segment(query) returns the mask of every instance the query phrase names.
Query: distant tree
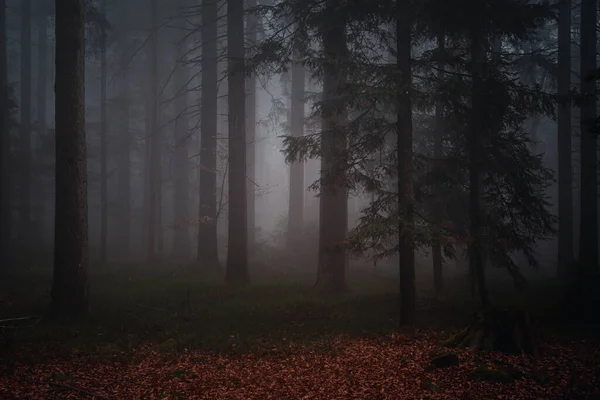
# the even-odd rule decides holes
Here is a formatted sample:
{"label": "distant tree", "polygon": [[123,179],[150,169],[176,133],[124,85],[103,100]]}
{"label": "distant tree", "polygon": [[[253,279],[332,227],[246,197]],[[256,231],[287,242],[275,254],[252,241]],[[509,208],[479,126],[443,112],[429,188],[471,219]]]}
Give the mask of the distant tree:
{"label": "distant tree", "polygon": [[32,143],[31,120],[31,100],[32,88],[31,84],[32,80],[31,57],[32,45],[31,41],[32,31],[32,27],[31,0],[23,0],[21,3],[21,64],[20,83],[21,87],[20,106],[19,161],[19,169],[21,173],[19,181],[19,245],[23,248],[28,245],[31,232],[31,193],[32,171]]}
{"label": "distant tree", "polygon": [[559,102],[557,115],[558,143],[558,206],[558,245],[557,276],[566,277],[574,261],[573,228],[573,193],[572,146],[571,142],[572,132],[570,90],[571,80],[571,0],[563,0],[560,4],[558,23],[558,70],[557,74]]}
{"label": "distant tree", "polygon": [[584,273],[598,273],[600,266],[598,260],[598,196],[597,173],[597,140],[596,125],[597,109],[596,82],[594,78],[597,62],[597,33],[596,29],[597,19],[597,0],[581,0],[581,45],[580,82],[582,98],[580,123],[581,129],[581,178],[580,211],[579,260]]}
{"label": "distant tree", "polygon": [[227,0],[227,35],[228,81],[228,118],[229,150],[228,163],[229,167],[228,204],[228,237],[226,275],[226,280],[229,284],[238,285],[246,284],[249,280],[248,263],[248,217],[246,185],[246,142],[245,77],[244,28],[244,0]]}
{"label": "distant tree", "polygon": [[56,111],[55,120],[56,136],[55,209],[54,270],[51,294],[50,312],[52,316],[75,318],[86,315],[89,311],[88,268],[88,217],[87,194],[87,158],[85,134],[84,91],[85,78],[84,11],[82,0],[55,0],[56,20],[56,70],[55,91]]}
{"label": "distant tree", "polygon": [[217,50],[218,42],[217,28],[218,14],[218,0],[203,0],[202,5],[202,65],[201,78],[202,82],[201,103],[200,140],[199,205],[199,224],[197,260],[199,264],[211,268],[219,267],[217,240],[217,109],[218,87],[218,54]]}

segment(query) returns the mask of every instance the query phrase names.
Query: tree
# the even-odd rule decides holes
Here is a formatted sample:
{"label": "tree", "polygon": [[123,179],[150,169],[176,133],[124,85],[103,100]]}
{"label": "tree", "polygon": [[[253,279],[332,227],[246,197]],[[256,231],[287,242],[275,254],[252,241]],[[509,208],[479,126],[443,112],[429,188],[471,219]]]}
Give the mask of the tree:
{"label": "tree", "polygon": [[[108,145],[107,108],[107,60],[106,56],[107,48],[107,37],[106,26],[101,29],[100,48],[101,68],[100,91],[100,187],[100,201],[101,205],[100,216],[100,262],[105,265],[107,261],[108,198],[107,149]],[[106,0],[101,0],[101,11],[103,18],[106,18]]]}
{"label": "tree", "polygon": [[201,103],[201,124],[199,188],[199,222],[197,259],[199,264],[212,268],[219,267],[217,240],[217,149],[217,114],[218,80],[217,28],[218,12],[218,0],[203,0],[202,5],[202,67],[201,78],[202,82]]}
{"label": "tree", "polygon": [[559,205],[558,216],[559,220],[558,239],[558,256],[557,265],[559,277],[564,277],[569,273],[568,269],[574,261],[573,230],[573,203],[571,145],[571,103],[570,99],[571,69],[571,0],[563,0],[560,4],[558,23],[558,90],[559,100],[557,117],[558,141],[558,195]]}
{"label": "tree", "polygon": [[[188,76],[184,58],[187,51],[186,42],[187,37],[185,19],[181,18],[182,22],[179,35],[175,42],[178,47],[178,64],[174,73],[174,82],[176,91],[175,108],[176,117],[175,126],[175,142],[174,167],[175,171],[173,201],[175,224],[173,242],[173,255],[179,258],[186,259],[190,257],[191,247],[188,224],[184,222],[188,218],[190,193],[189,188],[189,166],[188,147],[190,140],[187,110],[187,86]],[[186,1],[180,1],[180,10],[186,6]]]}
{"label": "tree", "polygon": [[598,257],[598,198],[597,175],[597,141],[595,129],[597,112],[596,83],[594,76],[596,70],[597,42],[596,24],[597,2],[593,0],[581,0],[581,57],[580,68],[581,90],[583,101],[581,108],[581,180],[580,210],[579,261],[585,273],[597,273],[599,268]]}
{"label": "tree", "polygon": [[229,198],[228,207],[228,237],[226,275],[226,280],[229,284],[242,285],[249,282],[248,263],[248,217],[246,185],[246,155],[245,114],[245,65],[244,42],[244,0],[227,0],[227,47],[228,69],[228,95],[229,171],[228,194]]}
{"label": "tree", "polygon": [[21,4],[21,101],[20,109],[21,115],[19,139],[20,147],[20,153],[19,157],[21,174],[19,185],[20,190],[19,195],[19,245],[25,247],[29,242],[31,231],[31,184],[32,176],[31,171],[32,167],[31,130],[31,94],[32,90],[31,83],[32,79],[31,70],[31,0],[24,0]]}
{"label": "tree", "polygon": [[347,262],[345,241],[347,233],[348,215],[347,190],[345,177],[346,165],[347,138],[344,126],[348,117],[342,90],[346,82],[348,52],[346,34],[346,22],[344,18],[334,17],[336,10],[336,1],[326,0],[321,29],[324,56],[323,67],[323,94],[321,146],[321,188],[319,202],[319,241],[318,264],[316,286],[322,290],[335,293],[344,291],[346,287],[345,275]]}
{"label": "tree", "polygon": [[55,211],[54,273],[51,294],[50,313],[55,316],[76,318],[86,315],[89,310],[88,285],[88,215],[87,192],[87,156],[85,134],[84,93],[85,72],[84,19],[83,0],[55,0],[56,20],[56,56],[55,97],[56,105],[55,126],[56,130]]}
{"label": "tree", "polygon": [[407,1],[397,1],[396,33],[397,63],[398,72],[396,88],[398,105],[396,126],[398,161],[398,199],[399,217],[400,295],[400,325],[409,325],[414,323],[416,298],[415,275],[415,248],[413,226],[414,198],[412,177],[413,173],[413,133],[411,95],[412,88],[411,59],[411,35],[412,23],[410,17],[410,9]]}
{"label": "tree", "polygon": [[[443,125],[444,115],[444,109],[443,96],[441,92],[441,82],[443,82],[445,65],[444,61],[446,36],[442,33],[438,33],[437,42],[438,58],[439,56],[438,67],[438,77],[440,84],[437,90],[435,109],[435,119],[433,151],[433,164],[435,169],[439,168],[440,160],[443,156],[443,141],[444,129]],[[443,262],[442,245],[439,230],[433,238],[432,253],[434,287],[436,294],[442,293],[443,288]],[[443,216],[442,212],[444,199],[443,199],[439,182],[436,180],[434,189],[435,203],[433,212],[434,216],[434,223],[439,227],[442,223]]]}
{"label": "tree", "polygon": [[150,40],[149,84],[150,86],[149,107],[147,111],[150,113],[149,154],[148,200],[148,211],[147,215],[148,221],[147,252],[147,256],[150,260],[156,258],[157,254],[157,242],[159,225],[158,212],[160,205],[160,199],[159,192],[161,189],[160,181],[161,177],[160,158],[160,143],[158,115],[159,109],[158,78],[158,49],[157,0],[152,0],[149,11],[150,13],[150,25],[152,30]]}
{"label": "tree", "polygon": [[[247,201],[248,214],[247,218],[248,222],[248,246],[250,251],[254,250],[255,242],[255,215],[256,157],[256,78],[255,74],[251,73],[246,82],[247,95],[246,93],[246,130],[247,152]],[[257,5],[257,0],[248,0],[249,13],[247,15],[247,24],[246,33],[248,45],[252,48],[256,45],[257,41],[258,25],[258,18],[254,9]]]}
{"label": "tree", "polygon": [[[287,237],[287,245],[289,250],[293,251],[298,239],[302,234],[304,219],[304,195],[305,191],[304,182],[304,162],[300,161],[290,163],[289,190],[289,203]],[[302,56],[299,52],[295,52],[292,62],[291,73],[292,77],[291,82],[291,136],[298,138],[304,137],[304,93],[305,79],[304,66],[302,60]]]}
{"label": "tree", "polygon": [[9,116],[7,68],[7,51],[6,18],[6,0],[0,0],[0,228],[0,261],[4,266],[8,265],[9,257],[11,224],[10,223],[10,212],[9,179],[8,160],[10,155],[9,146]]}

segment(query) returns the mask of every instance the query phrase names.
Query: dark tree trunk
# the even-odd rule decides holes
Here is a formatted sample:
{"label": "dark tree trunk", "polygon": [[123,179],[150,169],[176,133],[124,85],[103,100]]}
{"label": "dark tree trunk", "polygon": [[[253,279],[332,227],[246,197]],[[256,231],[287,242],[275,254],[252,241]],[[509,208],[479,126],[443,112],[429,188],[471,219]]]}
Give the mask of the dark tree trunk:
{"label": "dark tree trunk", "polygon": [[20,131],[20,151],[19,158],[21,175],[19,185],[20,190],[19,195],[19,245],[24,252],[30,242],[31,228],[31,185],[32,175],[31,170],[32,166],[31,131],[31,95],[32,89],[31,82],[32,78],[31,67],[31,0],[23,0],[21,4],[21,100],[20,110],[21,112]]}
{"label": "dark tree trunk", "polygon": [[158,128],[158,49],[157,0],[152,0],[150,5],[151,21],[150,26],[153,31],[151,35],[150,44],[150,74],[149,78],[150,90],[149,102],[150,122],[150,138],[149,171],[148,184],[149,188],[148,199],[148,218],[147,259],[152,260],[157,257],[157,241],[158,217],[160,182],[160,141]]}
{"label": "dark tree trunk", "polygon": [[558,60],[558,92],[560,99],[557,118],[558,130],[558,181],[559,213],[557,276],[566,277],[574,261],[573,226],[573,199],[572,176],[571,113],[570,89],[571,79],[571,0],[563,0],[560,4],[558,33],[559,37]]}
{"label": "dark tree trunk", "polygon": [[131,240],[131,142],[130,119],[129,76],[129,57],[126,45],[121,48],[120,63],[121,76],[120,83],[120,91],[118,100],[119,108],[118,112],[119,118],[119,143],[117,167],[118,168],[117,183],[117,189],[119,197],[119,253],[121,257],[127,258],[130,256]]}
{"label": "dark tree trunk", "polygon": [[[292,255],[295,250],[295,245],[302,235],[304,219],[304,195],[305,191],[304,182],[304,162],[295,162],[290,165],[289,188],[289,208],[288,215],[287,246]],[[300,137],[304,135],[304,93],[305,77],[304,68],[301,54],[296,54],[292,63],[291,102],[291,135],[295,137]]]}
{"label": "dark tree trunk", "polygon": [[47,85],[48,63],[48,17],[45,12],[40,12],[37,22],[38,32],[38,70],[37,75],[38,79],[37,86],[37,132],[41,137],[45,137],[47,133]]}
{"label": "dark tree trunk", "polygon": [[347,116],[343,98],[340,89],[346,81],[346,67],[342,61],[347,57],[346,20],[334,18],[336,2],[332,0],[327,0],[324,13],[327,25],[322,27],[323,49],[326,58],[323,81],[323,100],[324,104],[321,140],[321,191],[319,199],[319,249],[316,288],[327,292],[338,293],[346,290],[346,269],[347,265],[346,249],[344,245],[347,236],[348,220],[348,193],[344,178],[345,170],[345,156],[347,140],[344,128]]}
{"label": "dark tree trunk", "polygon": [[[435,204],[434,209],[434,219],[438,233],[434,239],[432,246],[433,276],[435,292],[439,294],[443,291],[443,259],[440,232],[443,216],[443,207],[444,203],[442,197],[441,188],[437,179],[434,185]],[[433,149],[434,167],[437,171],[440,168],[443,155],[443,135],[444,129],[443,125],[444,113],[444,107],[441,90],[438,89],[435,111],[435,132]],[[445,34],[439,34],[437,39],[439,55],[438,66],[438,80],[440,86],[444,78],[445,63],[443,59],[445,51]]]}
{"label": "dark tree trunk", "polygon": [[[175,165],[173,210],[174,214],[173,256],[178,259],[189,259],[191,251],[191,245],[189,233],[189,202],[190,198],[189,181],[189,166],[188,147],[190,142],[189,127],[187,112],[187,91],[188,71],[183,59],[187,51],[186,40],[187,35],[185,21],[181,27],[180,37],[175,41],[180,49],[178,57],[180,61],[176,68],[174,79],[176,95],[175,106],[175,148],[174,161]],[[180,1],[180,8],[186,7],[185,1]]]}
{"label": "dark tree trunk", "polygon": [[483,222],[481,204],[481,169],[483,145],[481,136],[485,131],[483,103],[485,103],[485,96],[483,92],[484,67],[486,58],[485,51],[486,45],[481,32],[473,30],[471,38],[472,81],[471,94],[471,123],[468,142],[469,158],[469,172],[470,176],[469,199],[470,241],[468,245],[469,267],[474,276],[481,304],[483,310],[487,310],[490,305],[486,285],[483,258]]}
{"label": "dark tree trunk", "polygon": [[226,280],[229,284],[238,285],[247,284],[249,280],[248,265],[248,215],[246,189],[246,169],[245,100],[244,28],[244,0],[228,0],[227,19],[228,88],[228,95],[229,171],[228,202],[228,239],[226,273]]}
{"label": "dark tree trunk", "polygon": [[[247,153],[247,183],[247,203],[248,213],[247,217],[248,225],[248,248],[251,253],[255,247],[255,213],[256,157],[256,90],[256,78],[254,74],[251,74],[246,83],[247,88],[246,101],[246,131]],[[257,41],[258,16],[254,13],[247,14],[247,42],[250,47],[256,46]],[[251,9],[257,6],[257,0],[248,0],[247,7]]]}
{"label": "dark tree trunk", "polygon": [[[100,97],[100,151],[101,155],[100,166],[100,200],[101,204],[100,217],[100,262],[103,266],[107,261],[107,239],[108,217],[108,188],[107,165],[107,112],[106,108],[107,92],[107,70],[106,47],[106,30],[104,27],[101,32],[100,42],[101,60]],[[106,18],[106,0],[102,0],[100,13]]]}
{"label": "dark tree trunk", "polygon": [[84,92],[85,73],[84,54],[84,19],[83,0],[55,0],[56,16],[56,61],[55,94],[56,160],[55,183],[56,187],[55,216],[54,269],[50,309],[51,314],[57,317],[77,318],[87,314],[89,309],[88,296],[88,217],[87,190],[87,161],[85,133]]}
{"label": "dark tree trunk", "polygon": [[9,131],[8,96],[7,67],[6,3],[6,0],[0,0],[0,261],[3,269],[7,267],[10,259],[10,238],[11,234],[10,199],[9,191],[10,187],[9,170],[9,164],[8,160],[10,155],[8,135]]}
{"label": "dark tree trunk", "polygon": [[201,103],[201,124],[199,188],[199,224],[197,262],[207,268],[219,268],[217,240],[217,111],[218,85],[218,69],[217,34],[218,4],[217,0],[205,0],[202,4],[202,39],[203,43],[202,52],[202,67],[201,78],[202,82]]}
{"label": "dark tree trunk", "polygon": [[397,100],[398,106],[396,127],[398,155],[398,203],[400,216],[399,235],[400,289],[400,325],[409,325],[414,324],[416,300],[415,273],[414,236],[411,231],[413,218],[413,184],[412,180],[413,162],[413,153],[412,149],[413,139],[412,106],[410,93],[412,84],[411,63],[411,24],[409,13],[404,2],[398,4],[396,27],[397,65],[398,72],[397,85]]}
{"label": "dark tree trunk", "polygon": [[579,261],[584,273],[599,273],[598,252],[598,202],[597,167],[596,110],[597,104],[596,93],[596,80],[592,78],[595,73],[597,64],[596,59],[597,55],[596,46],[597,39],[596,26],[597,0],[581,0],[581,63],[580,68],[581,92],[584,96],[584,103],[581,108],[581,175],[580,214]]}

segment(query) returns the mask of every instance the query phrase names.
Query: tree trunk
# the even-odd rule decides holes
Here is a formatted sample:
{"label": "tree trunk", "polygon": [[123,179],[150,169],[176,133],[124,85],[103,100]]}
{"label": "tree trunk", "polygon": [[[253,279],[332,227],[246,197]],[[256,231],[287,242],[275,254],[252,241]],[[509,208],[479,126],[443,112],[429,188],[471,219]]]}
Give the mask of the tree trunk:
{"label": "tree trunk", "polygon": [[201,124],[199,188],[199,222],[197,262],[206,268],[219,268],[217,240],[217,112],[218,86],[218,69],[217,34],[218,4],[217,0],[204,0],[202,4],[202,67],[201,78],[202,82],[201,103]]}
{"label": "tree trunk", "polygon": [[228,0],[227,19],[228,90],[229,173],[228,200],[228,239],[226,273],[226,280],[229,284],[238,285],[247,284],[249,280],[248,265],[248,215],[246,189],[246,170],[245,101],[245,73],[244,50],[244,0]]}
{"label": "tree trunk", "polygon": [[581,175],[580,216],[579,261],[584,273],[599,273],[598,252],[598,194],[597,179],[596,114],[597,101],[595,92],[596,88],[596,81],[593,77],[596,71],[596,44],[597,40],[596,25],[597,0],[581,0],[581,63],[580,68],[581,90],[585,100],[581,108]]}
{"label": "tree trunk", "polygon": [[[290,165],[289,188],[289,205],[288,218],[287,241],[288,250],[292,255],[296,250],[296,245],[303,234],[304,212],[304,195],[305,191],[304,182],[304,162],[295,162]],[[304,134],[304,94],[305,76],[303,63],[301,54],[295,54],[292,64],[291,101],[291,135],[295,137],[302,137]]]}
{"label": "tree trunk", "polygon": [[127,258],[130,256],[131,238],[131,139],[130,122],[129,73],[129,56],[126,45],[121,48],[120,63],[121,76],[120,83],[120,91],[118,100],[119,108],[118,110],[120,127],[119,131],[118,168],[118,175],[117,189],[119,197],[119,251],[120,257]]}
{"label": "tree trunk", "polygon": [[[251,254],[255,246],[255,216],[256,208],[255,204],[256,166],[256,80],[255,74],[251,74],[246,83],[247,94],[246,95],[246,131],[247,153],[247,178],[246,183],[247,187],[248,229],[248,248]],[[257,40],[258,18],[254,12],[247,15],[247,42],[250,47],[256,46]],[[257,6],[257,0],[248,0],[248,8],[251,9]]]}
{"label": "tree trunk", "polygon": [[472,81],[471,94],[471,123],[468,142],[469,158],[469,172],[470,176],[469,199],[470,241],[468,245],[469,267],[474,276],[481,304],[483,310],[487,310],[490,306],[485,280],[483,258],[483,223],[481,207],[481,169],[483,145],[481,135],[485,132],[486,128],[483,120],[485,96],[483,92],[483,83],[486,45],[481,33],[474,29],[471,38]]}
{"label": "tree trunk", "polygon": [[19,198],[19,245],[24,252],[30,242],[31,228],[31,185],[32,175],[31,170],[32,166],[31,131],[31,94],[32,90],[31,83],[32,78],[31,69],[31,0],[23,0],[21,4],[21,100],[20,110],[21,112],[20,131],[20,152],[19,157],[21,174],[19,185],[20,189]]}
{"label": "tree trunk", "polygon": [[559,214],[557,275],[562,278],[567,276],[574,261],[573,228],[573,203],[571,146],[571,106],[570,95],[571,73],[571,0],[563,0],[560,4],[558,34],[558,92],[560,99],[557,116],[558,140],[558,186]]}
{"label": "tree trunk", "polygon": [[407,6],[403,1],[398,4],[396,27],[397,65],[398,72],[397,83],[397,100],[398,106],[396,128],[398,156],[398,203],[400,219],[399,234],[400,290],[400,325],[410,325],[414,323],[416,302],[414,239],[412,231],[413,212],[414,208],[412,175],[413,171],[413,133],[411,91],[412,82],[411,65],[411,23]]}
{"label": "tree trunk", "polygon": [[6,0],[0,0],[0,228],[0,262],[3,266],[2,270],[7,267],[10,259],[10,239],[11,235],[10,200],[9,158],[10,154],[8,135],[9,131],[8,96],[7,63],[6,7]]}
{"label": "tree trunk", "polygon": [[83,2],[79,0],[55,0],[56,16],[56,27],[55,126],[56,130],[55,213],[54,269],[50,309],[51,314],[57,317],[77,318],[86,315],[89,309],[88,295],[88,227],[87,178],[87,160],[85,135],[84,92],[85,73],[84,54],[84,17]]}
{"label": "tree trunk", "polygon": [[152,260],[157,257],[157,242],[158,216],[160,181],[160,142],[158,130],[158,51],[157,0],[151,0],[150,10],[151,16],[151,29],[153,30],[150,41],[150,74],[149,78],[150,90],[150,106],[148,111],[150,112],[150,138],[149,171],[148,184],[149,188],[148,199],[148,229],[147,250],[147,259]]}
{"label": "tree trunk", "polygon": [[47,86],[48,62],[47,58],[48,52],[48,18],[46,14],[42,12],[40,12],[37,23],[38,29],[38,71],[37,76],[38,80],[37,85],[37,123],[38,127],[37,132],[40,137],[45,137],[47,133]]}
{"label": "tree trunk", "polygon": [[[175,104],[175,132],[174,177],[173,204],[174,208],[173,212],[174,218],[173,255],[176,259],[186,260],[190,257],[191,249],[188,220],[189,216],[189,201],[190,197],[189,182],[189,165],[188,147],[190,142],[189,127],[187,112],[187,85],[188,77],[187,68],[183,59],[187,51],[186,40],[186,23],[182,22],[180,37],[175,42],[180,48],[178,56],[180,62],[176,67],[174,79],[176,95]],[[186,7],[186,1],[180,1],[180,8]]]}
{"label": "tree trunk", "polygon": [[[107,153],[107,109],[107,74],[106,43],[106,29],[102,28],[100,39],[101,65],[100,94],[100,183],[100,201],[101,205],[100,216],[100,264],[105,265],[107,261],[107,255],[108,201]],[[101,1],[100,11],[104,18],[106,18],[106,0]]]}
{"label": "tree trunk", "polygon": [[346,21],[334,17],[336,5],[334,0],[327,0],[324,13],[327,25],[322,27],[323,49],[325,56],[323,87],[323,98],[321,146],[321,191],[319,201],[319,249],[316,287],[326,292],[337,293],[346,290],[346,273],[347,261],[345,243],[348,225],[348,193],[344,177],[346,167],[344,157],[347,148],[347,140],[344,128],[347,116],[343,96],[340,91],[346,80],[346,67],[343,63],[347,56]]}
{"label": "tree trunk", "polygon": [[[443,290],[443,259],[440,233],[443,216],[442,210],[444,205],[439,181],[436,179],[434,186],[435,205],[434,208],[434,221],[438,233],[434,238],[432,249],[433,273],[434,285],[435,293],[440,294]],[[443,98],[440,89],[438,88],[435,110],[435,132],[433,150],[433,166],[437,172],[441,166],[441,160],[443,156],[443,137],[444,129],[443,125],[444,113],[444,109]],[[445,34],[439,34],[437,39],[438,45],[439,58],[438,63],[438,84],[441,85],[444,78],[445,63],[443,59],[445,51]]]}

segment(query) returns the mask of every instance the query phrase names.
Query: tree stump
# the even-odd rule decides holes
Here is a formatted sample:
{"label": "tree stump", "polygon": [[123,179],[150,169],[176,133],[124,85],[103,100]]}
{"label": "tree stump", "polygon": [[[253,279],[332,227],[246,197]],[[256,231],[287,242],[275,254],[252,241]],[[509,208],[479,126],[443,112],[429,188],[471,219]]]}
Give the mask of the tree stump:
{"label": "tree stump", "polygon": [[444,346],[459,347],[465,347],[475,351],[485,350],[490,351],[498,351],[509,354],[523,354],[538,355],[540,350],[538,340],[534,332],[529,315],[522,310],[508,309],[493,309],[489,311],[478,313],[471,324],[453,337],[443,342]]}

